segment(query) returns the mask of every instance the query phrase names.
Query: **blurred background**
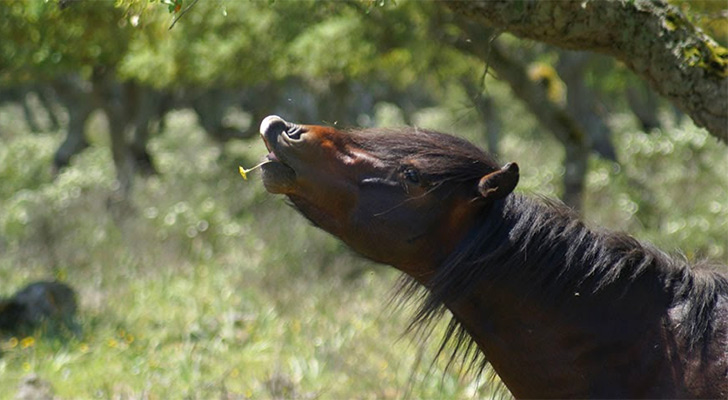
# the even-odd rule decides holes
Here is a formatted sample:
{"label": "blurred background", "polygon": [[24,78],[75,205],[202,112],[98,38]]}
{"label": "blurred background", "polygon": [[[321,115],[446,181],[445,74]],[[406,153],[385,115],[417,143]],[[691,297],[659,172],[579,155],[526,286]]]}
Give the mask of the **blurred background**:
{"label": "blurred background", "polygon": [[[504,161],[517,161],[522,168],[521,193],[561,198],[593,225],[623,231],[692,260],[706,258],[728,264],[728,148],[662,99],[620,63],[603,55],[568,51],[484,30],[476,33],[482,42],[463,41],[456,18],[436,3],[415,1],[375,2],[223,1],[37,1],[0,2],[0,297],[7,299],[30,282],[58,280],[74,289],[77,307],[72,323],[50,329],[45,324],[0,330],[0,399],[24,398],[25,392],[69,398],[467,398],[491,396],[498,378],[478,378],[434,357],[439,343],[436,337],[422,343],[404,332],[411,310],[389,304],[397,272],[356,257],[339,242],[309,225],[279,197],[266,194],[256,172],[243,182],[236,167],[256,165],[267,153],[256,132],[262,118],[273,113],[295,122],[352,127],[416,125],[465,137]],[[723,1],[674,1],[689,18],[724,46],[728,45],[728,8]],[[53,310],[66,297],[45,296]],[[0,302],[0,329],[4,323],[6,303]]]}

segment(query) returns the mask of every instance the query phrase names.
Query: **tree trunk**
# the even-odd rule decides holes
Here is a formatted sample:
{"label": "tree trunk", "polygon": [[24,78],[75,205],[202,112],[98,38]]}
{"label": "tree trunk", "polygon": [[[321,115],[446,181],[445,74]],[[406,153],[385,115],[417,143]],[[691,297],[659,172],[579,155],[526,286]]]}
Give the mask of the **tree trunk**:
{"label": "tree trunk", "polygon": [[147,148],[148,141],[151,133],[152,126],[163,118],[163,103],[165,94],[150,87],[144,86],[137,86],[133,107],[134,108],[133,129],[133,136],[129,146],[135,165],[135,169],[144,175],[153,175],[157,173],[155,164]]}
{"label": "tree trunk", "polygon": [[108,119],[112,158],[115,166],[121,197],[125,199],[130,195],[133,183],[134,173],[134,163],[126,136],[128,124],[131,118],[129,111],[129,94],[124,86],[115,80],[114,73],[102,67],[98,67],[94,71],[92,79],[96,101],[100,104]]}
{"label": "tree trunk", "polygon": [[715,137],[728,143],[728,51],[692,25],[677,9],[660,0],[578,1],[533,1],[476,0],[472,1],[450,1],[444,3],[454,12],[501,31],[507,31],[521,38],[532,39],[574,50],[589,50],[611,55],[623,62],[639,76],[648,81],[654,89],[688,114],[698,126],[704,127]]}
{"label": "tree trunk", "polygon": [[586,85],[586,74],[589,62],[594,57],[593,53],[583,52],[560,51],[556,69],[559,76],[566,85],[567,92],[566,97],[566,107],[569,112],[586,133],[589,147],[602,157],[612,161],[617,161],[616,151],[611,140],[612,132],[598,111],[599,106],[597,94]]}
{"label": "tree trunk", "polygon": [[91,94],[92,88],[90,84],[86,84],[76,75],[70,75],[59,79],[53,83],[53,87],[56,92],[61,103],[68,113],[68,122],[65,139],[55,152],[53,169],[56,173],[68,165],[72,156],[79,153],[88,146],[85,136],[85,125],[90,115],[96,107],[93,101]]}
{"label": "tree trunk", "polygon": [[635,116],[639,120],[642,130],[646,133],[650,133],[652,130],[661,126],[658,116],[659,98],[650,88],[643,84],[635,85],[631,85],[626,88],[626,97],[630,108]]}
{"label": "tree trunk", "polygon": [[584,192],[590,154],[589,149],[582,145],[571,143],[564,144],[565,153],[563,161],[564,169],[562,201],[576,211],[581,212],[583,207]]}

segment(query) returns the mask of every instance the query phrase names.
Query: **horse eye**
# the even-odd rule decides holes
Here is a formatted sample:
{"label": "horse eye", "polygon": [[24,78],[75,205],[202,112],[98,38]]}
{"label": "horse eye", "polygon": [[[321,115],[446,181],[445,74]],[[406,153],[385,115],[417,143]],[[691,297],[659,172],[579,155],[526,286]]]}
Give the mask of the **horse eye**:
{"label": "horse eye", "polygon": [[421,183],[420,182],[420,177],[418,171],[412,168],[407,167],[403,172],[403,174],[405,178],[406,179],[412,183],[417,184]]}

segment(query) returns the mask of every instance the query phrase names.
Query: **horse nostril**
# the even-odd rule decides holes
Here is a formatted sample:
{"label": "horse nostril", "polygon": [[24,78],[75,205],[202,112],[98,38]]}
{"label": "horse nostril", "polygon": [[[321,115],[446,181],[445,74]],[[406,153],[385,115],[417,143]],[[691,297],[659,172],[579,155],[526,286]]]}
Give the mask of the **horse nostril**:
{"label": "horse nostril", "polygon": [[280,117],[276,115],[272,115],[263,119],[261,123],[259,131],[262,135],[266,135],[276,133],[280,133],[286,130],[289,124],[284,120]]}
{"label": "horse nostril", "polygon": [[301,136],[304,130],[304,129],[297,125],[291,124],[286,132],[287,136],[291,139],[295,140],[300,139]]}

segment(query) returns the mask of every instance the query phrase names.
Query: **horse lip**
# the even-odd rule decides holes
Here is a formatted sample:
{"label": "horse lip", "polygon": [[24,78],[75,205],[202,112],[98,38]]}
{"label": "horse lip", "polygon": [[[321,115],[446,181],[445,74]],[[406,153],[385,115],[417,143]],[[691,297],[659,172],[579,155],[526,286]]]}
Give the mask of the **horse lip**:
{"label": "horse lip", "polygon": [[273,151],[272,147],[269,143],[265,135],[261,134],[261,138],[263,139],[264,145],[265,145],[267,150],[271,153],[273,153]]}
{"label": "horse lip", "polygon": [[[285,161],[285,156],[281,155],[277,145],[275,143],[271,143],[265,135],[262,135],[263,140],[266,147],[269,152],[266,157],[269,161],[276,162],[289,166]],[[276,134],[276,139],[278,136]]]}
{"label": "horse lip", "polygon": [[271,145],[264,137],[264,143],[270,152],[265,157],[268,162],[264,162],[261,167],[263,174],[263,181],[268,191],[272,193],[285,193],[280,190],[281,184],[289,189],[285,189],[289,191],[296,175],[296,171],[289,164],[285,162],[280,152],[277,153],[274,145]]}

